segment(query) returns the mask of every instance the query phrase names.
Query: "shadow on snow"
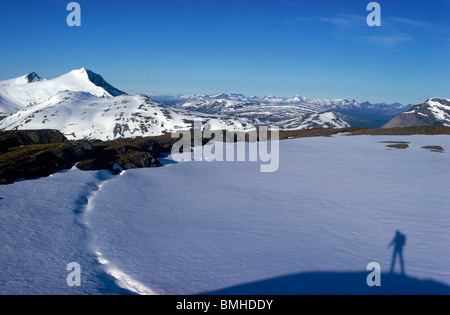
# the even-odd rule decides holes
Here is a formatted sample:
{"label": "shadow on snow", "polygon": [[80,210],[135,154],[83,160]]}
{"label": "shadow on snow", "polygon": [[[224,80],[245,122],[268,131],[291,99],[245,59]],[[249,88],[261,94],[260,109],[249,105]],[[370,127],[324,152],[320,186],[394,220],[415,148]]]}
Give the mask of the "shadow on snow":
{"label": "shadow on snow", "polygon": [[223,289],[213,292],[202,293],[202,295],[450,295],[450,287],[441,283],[429,280],[422,280],[396,274],[381,274],[381,287],[368,287],[366,280],[370,272],[310,272],[276,278],[245,284]]}

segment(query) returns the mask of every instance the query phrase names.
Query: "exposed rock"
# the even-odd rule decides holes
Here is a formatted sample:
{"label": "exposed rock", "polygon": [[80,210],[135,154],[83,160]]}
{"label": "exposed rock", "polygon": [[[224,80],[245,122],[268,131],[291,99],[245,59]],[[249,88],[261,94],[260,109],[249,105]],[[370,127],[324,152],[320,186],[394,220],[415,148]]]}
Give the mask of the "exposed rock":
{"label": "exposed rock", "polygon": [[93,157],[95,152],[91,143],[87,141],[78,141],[74,142],[68,142],[53,144],[26,145],[10,149],[7,153],[0,155],[0,183],[11,183],[15,180],[20,179],[30,179],[40,177],[48,176],[58,171],[68,169],[72,167],[80,160]]}
{"label": "exposed rock", "polygon": [[443,147],[439,146],[424,146],[421,148],[427,149],[433,152],[444,153],[444,151],[445,151]]}
{"label": "exposed rock", "polygon": [[382,127],[383,128],[403,127],[410,126],[414,126],[435,125],[443,125],[435,119],[431,117],[428,117],[411,113],[401,113],[394,118],[389,122]]}
{"label": "exposed rock", "polygon": [[398,144],[394,144],[386,145],[387,148],[400,149],[408,149],[409,147],[409,145],[405,143],[396,143]]}
{"label": "exposed rock", "polygon": [[67,141],[66,137],[60,132],[56,130],[31,130],[27,131],[0,131],[0,153],[8,152],[9,149],[25,145],[39,144],[43,144],[60,143]]}
{"label": "exposed rock", "polygon": [[117,172],[117,165],[123,170],[138,168],[157,167],[161,166],[161,163],[156,158],[160,154],[152,153],[137,149],[136,150],[129,146],[123,146],[107,147],[97,146],[95,149],[96,152],[93,158],[84,160],[77,165],[78,168],[82,170],[99,170],[106,169],[112,172]]}
{"label": "exposed rock", "polygon": [[69,169],[75,165],[82,170],[100,170],[105,169],[115,173],[119,171],[136,168],[158,167],[162,165],[157,159],[161,154],[170,152],[173,144],[179,139],[172,139],[170,135],[157,137],[145,138],[123,139],[108,142],[83,140],[75,141],[68,141],[61,133],[50,130],[42,130],[38,131],[10,131],[0,133],[0,141],[2,150],[0,152],[0,184],[8,184],[18,179],[29,179],[48,176],[58,171]]}
{"label": "exposed rock", "polygon": [[407,127],[412,126],[423,126],[428,125],[432,126],[437,125],[446,126],[450,126],[450,100],[445,98],[432,98],[421,104],[412,106],[409,111],[399,114],[381,128]]}

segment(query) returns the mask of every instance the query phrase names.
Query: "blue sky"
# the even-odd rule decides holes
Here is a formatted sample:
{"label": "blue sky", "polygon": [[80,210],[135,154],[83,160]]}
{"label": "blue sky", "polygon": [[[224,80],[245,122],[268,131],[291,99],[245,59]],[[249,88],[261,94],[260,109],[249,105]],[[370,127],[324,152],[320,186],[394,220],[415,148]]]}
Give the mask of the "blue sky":
{"label": "blue sky", "polygon": [[153,92],[163,94],[202,93],[240,93],[259,96],[270,95],[289,97],[297,94],[311,98],[342,98],[376,102],[421,103],[432,96],[450,97],[450,0],[395,0],[377,1],[381,6],[382,26],[370,28],[366,23],[368,0],[239,0],[159,0],[137,1],[94,0],[78,1],[81,6],[81,27],[69,27],[66,23],[68,0],[1,0],[0,5],[0,80],[16,77],[33,71],[46,78],[56,77],[74,69],[84,67],[100,74],[114,86],[131,93]]}

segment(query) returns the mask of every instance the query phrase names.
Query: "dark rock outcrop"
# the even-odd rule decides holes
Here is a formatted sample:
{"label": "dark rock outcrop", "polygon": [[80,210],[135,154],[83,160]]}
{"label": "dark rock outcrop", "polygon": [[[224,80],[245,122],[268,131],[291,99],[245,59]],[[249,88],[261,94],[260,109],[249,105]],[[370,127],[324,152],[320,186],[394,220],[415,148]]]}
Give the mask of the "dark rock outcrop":
{"label": "dark rock outcrop", "polygon": [[67,142],[52,144],[40,144],[24,145],[19,147],[13,148],[6,153],[0,155],[0,183],[4,184],[8,184],[18,179],[29,179],[48,176],[58,171],[65,170],[72,167],[79,161],[88,157],[92,157],[95,151],[91,143],[87,141],[76,141],[72,142]]}
{"label": "dark rock outcrop", "polygon": [[57,143],[61,143],[67,141],[66,137],[60,132],[56,130],[30,130],[28,131],[4,131],[0,132],[0,153],[4,153],[9,151],[9,149],[26,145],[48,144]]}
{"label": "dark rock outcrop", "polygon": [[157,159],[160,153],[146,151],[140,148],[134,148],[131,146],[124,145],[124,146],[107,147],[101,146],[95,146],[95,155],[90,159],[86,159],[77,164],[77,167],[82,170],[99,170],[106,169],[116,173],[123,170],[138,168],[158,167],[162,165]]}
{"label": "dark rock outcrop", "polygon": [[129,139],[122,139],[106,142],[91,140],[68,141],[61,133],[51,130],[38,130],[34,131],[8,131],[0,133],[0,184],[9,184],[19,179],[29,179],[48,176],[59,171],[69,169],[75,165],[82,170],[101,170],[105,169],[115,173],[128,169],[139,168],[158,167],[162,165],[157,158],[163,153],[170,153],[173,144],[179,139],[172,139],[170,135],[157,137]]}

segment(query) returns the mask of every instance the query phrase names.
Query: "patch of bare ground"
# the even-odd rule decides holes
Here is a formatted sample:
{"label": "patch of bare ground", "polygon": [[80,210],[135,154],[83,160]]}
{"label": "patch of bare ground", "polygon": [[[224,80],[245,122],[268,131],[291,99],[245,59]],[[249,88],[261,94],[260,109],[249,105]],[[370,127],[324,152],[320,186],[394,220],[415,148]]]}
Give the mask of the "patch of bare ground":
{"label": "patch of bare ground", "polygon": [[445,151],[443,147],[439,146],[424,146],[421,148],[427,149],[433,152],[444,153]]}

